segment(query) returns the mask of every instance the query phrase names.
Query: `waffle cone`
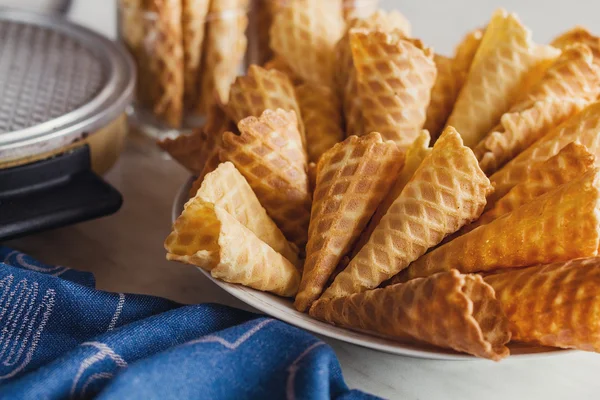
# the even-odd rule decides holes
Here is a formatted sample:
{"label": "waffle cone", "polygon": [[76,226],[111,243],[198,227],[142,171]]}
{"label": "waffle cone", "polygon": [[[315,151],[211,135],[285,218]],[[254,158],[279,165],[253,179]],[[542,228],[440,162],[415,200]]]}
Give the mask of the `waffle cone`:
{"label": "waffle cone", "polygon": [[445,125],[447,119],[451,113],[458,94],[458,88],[456,84],[456,69],[454,63],[454,59],[435,54],[434,60],[437,71],[437,75],[434,86],[431,90],[431,99],[426,111],[426,120],[424,126],[430,133],[435,141],[442,131]]}
{"label": "waffle cone", "polygon": [[154,38],[149,51],[148,70],[149,74],[144,82],[153,82],[153,89],[143,91],[149,96],[145,99],[141,98],[142,102],[151,107],[154,115],[170,126],[176,128],[180,127],[183,111],[184,77],[183,63],[184,59],[181,20],[182,13],[180,0],[156,0],[151,2],[148,11],[156,14],[156,19],[145,23],[145,37]]}
{"label": "waffle cone", "polygon": [[480,215],[486,203],[485,197],[492,189],[489,181],[480,169],[471,150],[463,146],[460,136],[453,128],[449,127],[444,132],[433,148],[432,152],[423,161],[411,179],[406,185],[373,232],[367,243],[351,261],[347,268],[338,275],[332,284],[323,295],[323,299],[343,296],[375,288],[384,281],[392,277],[422,255],[430,248],[436,245],[447,235],[454,232]]}
{"label": "waffle cone", "polygon": [[504,272],[486,277],[485,281],[494,288],[496,295],[507,315],[513,339],[523,342],[563,348],[573,348],[586,351],[600,352],[600,320],[598,311],[600,307],[600,258],[588,258]]}
{"label": "waffle cone", "polygon": [[491,175],[520,153],[526,149],[552,129],[581,111],[590,102],[579,98],[562,98],[550,97],[544,100],[540,100],[521,110],[504,114],[501,119],[500,125],[486,136],[473,150],[480,163],[480,167],[486,174]]}
{"label": "waffle cone", "polygon": [[307,163],[297,127],[297,120],[294,111],[287,112],[280,109],[276,111],[266,110],[260,118],[248,117],[238,123],[241,136],[228,132],[223,135],[224,149],[221,153],[221,160],[232,162],[247,180],[261,203],[289,240],[302,247],[306,244],[310,214],[311,202],[307,172]]}
{"label": "waffle cone", "polygon": [[205,126],[195,130],[190,135],[180,135],[175,138],[166,138],[156,143],[165,151],[170,154],[169,155],[193,174],[199,178],[197,189],[203,178],[206,173],[210,172],[219,165],[218,154],[221,147],[221,136],[223,132],[234,129],[232,123],[219,107],[216,106],[211,108],[207,117],[207,122]]}
{"label": "waffle cone", "polygon": [[350,37],[354,63],[357,72],[358,88],[366,131],[379,131],[384,139],[395,141],[400,148],[407,148],[418,135],[425,121],[427,108],[429,104],[431,91],[436,78],[436,70],[431,50],[423,47],[419,41],[401,38],[402,33],[396,32],[390,34],[378,31],[353,30]]}
{"label": "waffle cone", "polygon": [[294,264],[298,265],[298,249],[287,241],[284,235],[267,214],[249,185],[233,164],[227,162],[221,164],[212,172],[206,175],[200,187],[195,196],[203,201],[212,203],[217,207],[222,208],[257,236],[261,240]]}
{"label": "waffle cone", "polygon": [[[529,80],[535,80],[537,75],[552,61],[559,55],[559,51],[549,46],[535,45],[531,39],[531,32],[521,24],[517,17],[502,10],[498,10],[494,14],[485,32],[469,71],[468,77],[461,90],[451,115],[448,120],[448,125],[454,126],[462,135],[466,145],[470,147],[475,146],[498,122],[503,113],[509,110],[514,100],[522,90],[522,86]],[[533,70],[535,76],[530,76]]]}
{"label": "waffle cone", "polygon": [[181,135],[174,138],[166,138],[157,142],[158,146],[168,153],[170,156],[182,166],[195,175],[200,174],[207,160],[201,155],[206,144],[206,136],[201,128],[194,130],[190,135]]}
{"label": "waffle cone", "polygon": [[320,300],[311,308],[310,315],[335,325],[357,330],[373,332],[383,336],[402,341],[419,341],[497,361],[509,355],[509,350],[505,345],[510,339],[509,324],[506,316],[494,294],[494,290],[477,275],[461,275],[455,270],[429,277],[348,296],[329,300]]}
{"label": "waffle cone", "polygon": [[391,206],[401,193],[404,188],[427,155],[432,151],[429,146],[430,140],[430,135],[425,129],[407,150],[404,164],[401,169],[392,186],[377,208],[367,227],[361,234],[352,252],[353,258],[368,241],[372,233]]}
{"label": "waffle cone", "polygon": [[198,109],[199,113],[206,113],[212,104],[216,102],[223,105],[228,103],[230,86],[240,70],[247,46],[247,39],[245,33],[248,23],[246,9],[248,5],[248,0],[211,0],[210,11],[210,20],[207,27],[204,61],[202,72],[201,93]]}
{"label": "waffle cone", "polygon": [[484,31],[483,29],[475,29],[475,30],[468,32],[457,46],[455,50],[454,60],[455,78],[455,83],[457,90],[457,96],[466,80],[471,66],[481,43]]}
{"label": "waffle cone", "polygon": [[526,105],[539,100],[543,100],[551,97],[558,98],[564,98],[583,99],[591,102],[595,100],[600,93],[600,66],[595,64],[592,50],[587,45],[581,44],[576,44],[563,50],[563,52],[558,58],[546,71],[540,81],[531,87],[520,100],[512,108],[512,110],[518,109],[524,104]]}
{"label": "waffle cone", "polygon": [[538,197],[580,177],[593,167],[595,157],[582,145],[575,143],[571,143],[566,146],[556,155],[541,163],[533,171],[532,175],[512,188],[505,196],[500,199],[488,210],[483,213],[480,218],[469,225],[464,227],[457,233],[461,235],[470,232],[479,226],[487,224],[515,210]]}
{"label": "waffle cone", "polygon": [[[281,109],[295,112],[297,116],[301,115],[294,88],[288,76],[282,72],[275,70],[268,70],[255,65],[251,65],[246,76],[238,76],[230,88],[230,97],[229,102],[225,108],[228,115],[238,124],[242,119],[251,116],[258,117],[267,109],[275,110],[280,108]],[[303,143],[305,142],[304,133],[304,126],[300,118],[298,126],[302,136]]]}
{"label": "waffle cone", "polygon": [[582,44],[590,48],[594,56],[594,63],[600,66],[600,38],[592,34],[586,29],[580,26],[576,26],[576,27],[556,37],[551,43],[551,45],[560,49],[564,50],[573,45]]}
{"label": "waffle cone", "polygon": [[430,275],[444,270],[457,269],[464,273],[487,271],[503,268],[513,268],[593,256],[597,255],[600,242],[600,184],[597,170],[591,170],[577,180],[561,186],[523,205],[512,212],[451,241],[422,257],[411,265],[405,272],[404,276],[409,279]]}
{"label": "waffle cone", "polygon": [[360,99],[358,95],[358,90],[356,76],[356,72],[352,58],[352,53],[350,45],[350,31],[353,29],[364,29],[379,30],[387,32],[398,31],[403,32],[406,37],[410,35],[411,26],[407,19],[400,13],[396,11],[386,12],[382,10],[378,10],[366,19],[354,19],[349,21],[347,29],[344,35],[338,42],[335,48],[336,60],[336,69],[335,80],[336,86],[342,98],[342,102],[345,119],[346,131],[346,136],[365,134]]}
{"label": "waffle cone", "polygon": [[296,87],[296,93],[306,133],[307,150],[309,161],[313,162],[317,162],[322,154],[344,138],[344,132],[342,128],[342,124],[341,105],[335,92],[327,86],[306,83]]}
{"label": "waffle cone", "polygon": [[495,186],[495,191],[488,199],[488,204],[492,204],[502,197],[513,187],[530,176],[540,163],[555,155],[569,143],[577,141],[586,147],[596,158],[600,157],[600,136],[596,133],[600,132],[600,103],[596,102],[590,105],[581,112],[559,125],[513,159],[489,178]]}
{"label": "waffle cone", "polygon": [[335,61],[334,47],[343,34],[344,24],[340,0],[335,0],[324,2],[320,0],[306,0],[301,2],[295,1],[289,3],[280,10],[275,17],[271,29],[271,47],[277,55],[283,58],[296,74],[306,82],[322,84],[332,87]]}
{"label": "waffle cone", "polygon": [[186,107],[197,104],[198,99],[199,81],[206,24],[206,18],[208,13],[210,0],[182,0],[182,25],[183,39],[184,61],[184,100]]}
{"label": "waffle cone", "polygon": [[383,142],[379,133],[372,133],[360,138],[353,136],[338,144],[324,154],[319,162],[309,229],[309,239],[306,250],[307,255],[300,288],[294,306],[300,311],[305,311],[321,294],[331,275],[343,256],[349,252],[351,247],[367,224],[377,206],[386,193],[402,164],[402,155],[392,141]]}
{"label": "waffle cone", "polygon": [[259,64],[264,64],[273,57],[273,53],[270,47],[270,29],[275,15],[281,6],[278,1],[263,1],[260,6],[253,5],[251,12],[251,16],[252,20],[250,29],[255,33],[255,37],[254,48],[250,50],[256,55],[255,61]]}
{"label": "waffle cone", "polygon": [[265,243],[260,240],[256,235],[223,209],[196,197],[188,202],[181,215],[174,224],[172,233],[166,238],[165,245],[168,259],[198,266],[210,272],[213,277],[232,283],[238,283],[258,290],[271,292],[284,297],[291,297],[296,293],[300,279],[300,275],[295,266]]}
{"label": "waffle cone", "polygon": [[143,0],[120,0],[119,5],[120,9],[119,22],[120,35],[126,45],[135,57],[138,49],[139,49],[143,46],[144,34],[144,14]]}

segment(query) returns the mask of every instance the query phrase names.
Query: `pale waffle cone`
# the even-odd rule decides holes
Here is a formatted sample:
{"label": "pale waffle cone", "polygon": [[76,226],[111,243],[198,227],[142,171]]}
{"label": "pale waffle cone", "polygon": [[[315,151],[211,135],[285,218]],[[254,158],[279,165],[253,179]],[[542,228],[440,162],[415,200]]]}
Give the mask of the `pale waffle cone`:
{"label": "pale waffle cone", "polygon": [[504,272],[486,277],[485,281],[494,288],[496,295],[510,322],[510,329],[513,339],[518,341],[562,348],[573,348],[586,351],[600,352],[600,258],[588,258]]}
{"label": "pale waffle cone", "polygon": [[591,170],[577,180],[561,186],[523,205],[512,212],[451,241],[420,258],[401,274],[404,279],[426,276],[445,270],[456,269],[464,273],[488,271],[504,268],[515,268],[597,255],[600,242],[600,184],[597,170]]}
{"label": "pale waffle cone", "polygon": [[388,210],[401,193],[404,188],[427,155],[431,153],[430,142],[430,136],[428,131],[424,130],[407,150],[404,163],[392,186],[377,208],[367,227],[361,234],[352,251],[352,259],[368,241],[372,233]]}
{"label": "pale waffle cone", "polygon": [[298,127],[300,131],[303,143],[305,143],[305,135],[304,126],[300,117],[301,113],[297,100],[294,88],[288,76],[282,72],[275,70],[268,70],[255,65],[251,65],[248,70],[247,75],[237,77],[231,86],[229,102],[224,109],[237,124],[243,119],[250,116],[259,117],[265,110],[270,109],[272,110],[281,109],[289,111],[294,111],[298,117]]}
{"label": "pale waffle cone", "polygon": [[149,61],[150,79],[143,85],[153,82],[155,87],[150,93],[150,99],[141,99],[141,101],[149,105],[155,115],[170,126],[176,128],[180,127],[183,113],[184,79],[184,67],[183,42],[181,24],[181,17],[182,13],[180,0],[153,0],[148,11],[156,13],[157,19],[145,23],[146,30],[145,38],[153,38],[152,43],[146,43],[149,49]]}
{"label": "pale waffle cone", "polygon": [[296,87],[296,94],[306,134],[306,144],[309,161],[313,162],[317,162],[322,154],[336,144],[344,139],[344,132],[342,128],[342,124],[341,105],[336,93],[327,86],[306,83]]}
{"label": "pale waffle cone", "polygon": [[478,219],[471,224],[463,228],[459,233],[464,234],[482,225],[487,224],[496,219],[515,210],[521,206],[546,193],[560,186],[578,178],[594,166],[595,157],[582,145],[574,142],[566,146],[556,155],[545,161],[532,171],[531,175],[511,189],[505,196],[500,199]]}
{"label": "pale waffle cone", "polygon": [[500,125],[490,133],[473,149],[482,169],[486,174],[491,175],[520,153],[526,149],[552,129],[581,111],[590,102],[580,98],[562,98],[550,97],[546,99],[537,101],[529,106],[518,111],[506,113],[502,116]]}
{"label": "pale waffle cone", "polygon": [[455,83],[457,90],[457,95],[464,84],[466,80],[475,55],[480,46],[484,31],[483,29],[476,29],[466,34],[459,44],[457,46],[455,50],[454,60],[455,76]]}
{"label": "pale waffle cone", "polygon": [[321,0],[306,0],[302,1],[294,1],[287,4],[276,14],[270,31],[271,37],[270,45],[275,54],[283,58],[292,69],[303,81],[331,86],[333,82],[335,59],[334,46],[343,34],[345,23],[343,19],[340,0],[332,0],[325,2]]}
{"label": "pale waffle cone", "polygon": [[194,196],[204,201],[209,202],[225,210],[260,239],[294,264],[298,265],[298,250],[296,246],[288,242],[283,234],[268,215],[245,179],[231,162],[226,162],[220,164],[215,170],[206,175],[199,189]]}
{"label": "pale waffle cone", "polygon": [[590,102],[595,100],[600,93],[600,66],[595,64],[593,54],[591,50],[587,45],[580,44],[576,44],[565,49],[561,55],[546,71],[540,81],[531,87],[510,110],[517,110],[521,108],[523,104],[527,105],[539,100],[543,100],[551,97],[558,98],[584,99]]}
{"label": "pale waffle cone", "polygon": [[454,270],[422,279],[416,279],[404,284],[399,284],[335,299],[318,301],[309,311],[312,316],[332,324],[361,331],[366,331],[401,341],[419,341],[497,361],[509,355],[509,350],[505,345],[510,339],[509,322],[491,287],[484,282],[480,276],[472,275],[463,275]]}
{"label": "pale waffle cone", "polygon": [[260,118],[252,117],[245,118],[238,125],[241,135],[228,132],[223,135],[224,149],[221,153],[221,160],[231,161],[247,180],[264,208],[288,238],[302,248],[307,241],[311,202],[307,172],[307,165],[298,130],[296,117],[293,111],[287,112],[280,109],[276,111],[266,110]]}
{"label": "pale waffle cone", "polygon": [[350,35],[354,63],[357,73],[358,89],[366,132],[379,131],[384,139],[394,141],[401,148],[407,148],[418,135],[425,121],[425,115],[430,99],[430,94],[436,78],[436,70],[431,50],[423,47],[419,41],[403,39],[401,33],[395,32],[390,34],[378,31],[353,30]]}
{"label": "pale waffle cone", "polygon": [[378,10],[379,4],[379,0],[371,0],[367,1],[361,0],[343,0],[343,15],[345,20],[348,21],[359,18],[360,19],[367,18],[373,14]]}
{"label": "pale waffle cone", "polygon": [[213,277],[232,283],[242,284],[258,290],[271,292],[284,297],[295,296],[301,276],[293,264],[262,241],[251,231],[223,209],[196,197],[188,203],[174,225],[172,233],[166,238],[165,245],[168,259],[198,266],[210,272]]}
{"label": "pale waffle cone", "polygon": [[496,189],[488,199],[488,204],[491,205],[506,194],[510,189],[520,182],[528,178],[538,166],[538,163],[545,161],[556,154],[569,143],[577,141],[586,147],[596,158],[600,157],[600,121],[600,103],[596,102],[590,105],[580,113],[572,117],[548,133],[505,165],[505,166],[490,177],[491,181]]}
{"label": "pale waffle cone", "polygon": [[455,127],[462,135],[466,145],[471,147],[477,144],[498,122],[503,113],[508,110],[526,82],[536,79],[546,66],[559,55],[560,51],[549,46],[535,45],[531,39],[531,32],[523,26],[515,15],[499,10],[493,16],[485,32],[469,71],[467,79],[461,90],[447,124]]}
{"label": "pale waffle cone", "polygon": [[246,9],[248,5],[248,0],[211,0],[209,15],[210,19],[207,26],[205,53],[203,57],[204,61],[202,69],[201,90],[200,100],[198,104],[198,111],[205,114],[210,106],[216,102],[223,105],[228,103],[230,86],[240,70],[247,46],[247,39],[245,33],[248,23]]}
{"label": "pale waffle cone", "polygon": [[309,229],[309,239],[306,249],[306,261],[304,265],[302,280],[294,305],[300,311],[306,311],[321,294],[330,276],[344,255],[348,253],[392,183],[402,163],[402,155],[392,141],[383,142],[379,133],[372,133],[360,138],[353,136],[338,144],[324,154],[319,162]]}
{"label": "pale waffle cone", "polygon": [[600,66],[600,38],[592,34],[586,29],[580,26],[576,26],[576,27],[560,35],[551,42],[551,45],[560,49],[564,50],[573,45],[578,44],[582,44],[588,46],[591,50],[594,56],[594,63]]}
{"label": "pale waffle cone", "polygon": [[264,64],[263,68],[267,70],[276,70],[283,73],[287,75],[290,80],[294,85],[298,85],[302,83],[302,80],[297,76],[295,74],[286,62],[280,57],[275,56]]}
{"label": "pale waffle cone", "polygon": [[206,24],[206,18],[209,8],[210,0],[182,0],[182,26],[183,38],[184,60],[184,102],[187,108],[196,104],[198,97],[200,70],[202,58],[203,46]]}
{"label": "pale waffle cone", "polygon": [[431,99],[426,111],[426,118],[424,126],[430,133],[434,142],[441,133],[445,125],[446,121],[451,113],[458,94],[458,88],[456,84],[456,71],[454,63],[454,59],[435,54],[434,60],[437,71],[437,75],[434,86],[431,90]]}
{"label": "pale waffle cone", "polygon": [[333,283],[322,296],[323,299],[343,296],[372,289],[402,270],[449,234],[478,217],[484,209],[486,196],[492,189],[489,181],[480,169],[471,150],[463,146],[460,136],[453,128],[449,127],[443,133],[431,152],[423,161],[400,195],[394,202],[373,232],[367,243],[336,278]]}

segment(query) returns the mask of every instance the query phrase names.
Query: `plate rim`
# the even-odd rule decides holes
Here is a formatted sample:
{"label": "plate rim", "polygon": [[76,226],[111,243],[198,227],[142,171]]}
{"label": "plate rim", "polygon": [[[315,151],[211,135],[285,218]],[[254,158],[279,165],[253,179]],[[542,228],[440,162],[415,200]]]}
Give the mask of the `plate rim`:
{"label": "plate rim", "polygon": [[[486,359],[435,347],[419,349],[412,345],[359,332],[325,323],[309,317],[305,313],[300,313],[292,307],[282,310],[271,301],[265,300],[275,295],[239,285],[230,283],[216,279],[208,272],[199,267],[194,267],[212,282],[237,299],[265,314],[310,332],[347,343],[390,354],[421,359],[452,361],[490,361]],[[188,199],[188,193],[195,179],[194,175],[190,176],[178,190],[171,208],[171,220],[172,224],[179,216],[183,206]],[[578,352],[574,349],[548,348],[539,352],[512,354],[506,360],[517,359],[522,360],[552,357]],[[528,346],[533,348],[542,346]],[[255,295],[266,298],[261,299]]]}

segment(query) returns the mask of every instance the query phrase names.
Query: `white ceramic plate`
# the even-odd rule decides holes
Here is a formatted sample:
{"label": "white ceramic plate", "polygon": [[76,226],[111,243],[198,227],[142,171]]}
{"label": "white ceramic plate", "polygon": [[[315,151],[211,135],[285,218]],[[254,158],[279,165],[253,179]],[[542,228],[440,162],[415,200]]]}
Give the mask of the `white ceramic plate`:
{"label": "white ceramic plate", "polygon": [[[266,314],[311,332],[335,339],[388,353],[419,358],[443,360],[472,360],[477,359],[472,356],[432,346],[402,343],[373,336],[330,325],[314,319],[303,313],[296,311],[291,300],[287,299],[239,285],[227,283],[213,278],[210,273],[198,268],[203,274],[227,292],[248,305]],[[563,354],[573,350],[564,350],[546,347],[511,343],[509,347],[511,351],[511,358],[538,358],[544,356]],[[194,178],[190,178],[180,189],[173,205],[172,216],[173,222],[179,216],[188,197],[188,193]]]}

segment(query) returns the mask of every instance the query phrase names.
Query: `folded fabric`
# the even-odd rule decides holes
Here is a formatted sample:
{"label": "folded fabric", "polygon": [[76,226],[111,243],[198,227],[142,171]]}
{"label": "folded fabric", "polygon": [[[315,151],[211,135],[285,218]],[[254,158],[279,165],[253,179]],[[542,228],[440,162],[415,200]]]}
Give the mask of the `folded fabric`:
{"label": "folded fabric", "polygon": [[148,296],[97,291],[92,274],[72,270],[65,267],[44,265],[21,253],[0,247],[0,398],[37,399],[75,399],[82,398],[119,399],[131,398],[158,399],[284,398],[313,399],[341,398],[348,399],[373,397],[347,387],[343,379],[339,363],[331,347],[313,336],[277,320],[216,304],[183,306],[167,300]]}

